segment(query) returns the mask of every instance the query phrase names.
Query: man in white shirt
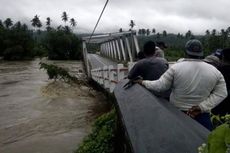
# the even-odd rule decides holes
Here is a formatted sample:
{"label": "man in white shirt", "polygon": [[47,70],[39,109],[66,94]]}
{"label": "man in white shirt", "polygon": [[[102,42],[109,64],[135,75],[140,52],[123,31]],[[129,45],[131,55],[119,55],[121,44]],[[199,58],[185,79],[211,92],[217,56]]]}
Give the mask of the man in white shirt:
{"label": "man in white shirt", "polygon": [[201,58],[203,57],[202,45],[199,40],[192,39],[186,43],[186,50],[185,52],[188,57],[173,65],[157,80],[153,81],[143,80],[138,80],[137,82],[142,85],[151,90],[160,92],[167,90],[171,88],[172,90],[170,97],[170,102],[172,102],[177,108],[186,113],[207,128],[207,129],[212,130],[212,125],[210,119],[209,113],[211,110],[213,108],[221,102],[227,97],[227,93],[226,84],[223,75],[213,66],[204,62]]}

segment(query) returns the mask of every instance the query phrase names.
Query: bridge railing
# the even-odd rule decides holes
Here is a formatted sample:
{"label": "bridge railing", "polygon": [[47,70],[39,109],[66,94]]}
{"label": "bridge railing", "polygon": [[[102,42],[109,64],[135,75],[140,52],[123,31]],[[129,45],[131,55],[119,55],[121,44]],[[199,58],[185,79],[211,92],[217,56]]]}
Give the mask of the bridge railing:
{"label": "bridge railing", "polygon": [[117,83],[122,80],[126,77],[129,71],[135,63],[129,62],[128,65],[128,67],[126,67],[122,64],[117,64],[117,66],[115,69],[113,65],[105,66],[101,68],[92,69],[91,72],[91,78],[102,86],[106,89],[108,89],[110,93],[112,93]]}

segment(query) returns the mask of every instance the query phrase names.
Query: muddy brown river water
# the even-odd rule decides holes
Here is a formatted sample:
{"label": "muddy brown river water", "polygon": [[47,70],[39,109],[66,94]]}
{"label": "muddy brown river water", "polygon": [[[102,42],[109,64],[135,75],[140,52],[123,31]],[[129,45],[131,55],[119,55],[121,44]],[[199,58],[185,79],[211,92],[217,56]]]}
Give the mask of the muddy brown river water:
{"label": "muddy brown river water", "polygon": [[[97,116],[106,111],[106,100],[102,93],[92,90],[85,86],[81,86],[74,84],[70,85],[60,81],[52,82],[54,81],[49,80],[45,71],[39,69],[39,59],[33,61],[13,62],[0,61],[0,153],[71,153],[77,147],[84,137],[89,133],[91,124]],[[84,77],[78,70],[82,70],[82,63],[74,61],[55,61],[54,63],[65,67],[72,71],[73,74],[77,74]]]}

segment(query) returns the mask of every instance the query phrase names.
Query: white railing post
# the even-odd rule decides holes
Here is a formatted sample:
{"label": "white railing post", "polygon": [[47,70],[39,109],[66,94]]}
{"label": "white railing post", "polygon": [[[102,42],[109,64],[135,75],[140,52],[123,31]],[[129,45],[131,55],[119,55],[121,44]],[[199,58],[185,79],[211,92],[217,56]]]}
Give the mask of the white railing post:
{"label": "white railing post", "polygon": [[126,55],[124,48],[123,40],[120,38],[119,41],[120,39],[120,44],[123,57],[124,61],[126,61],[127,60]]}
{"label": "white railing post", "polygon": [[114,87],[115,89],[115,83],[113,82],[114,80],[114,74],[113,67],[111,64],[108,69],[109,77],[109,85],[110,91],[112,94]]}
{"label": "white railing post", "polygon": [[122,69],[124,68],[123,64],[118,64],[117,67],[117,81],[119,81],[123,79],[124,79],[125,75],[124,71]]}
{"label": "white railing post", "polygon": [[135,44],[136,53],[138,54],[140,51],[139,45],[138,42],[136,35],[133,35],[134,44]]}
{"label": "white railing post", "polygon": [[126,44],[127,48],[130,61],[131,62],[133,62],[133,59],[132,55],[129,41],[127,37],[125,37]]}
{"label": "white railing post", "polygon": [[109,84],[108,79],[109,79],[108,72],[108,66],[104,66],[103,69],[103,84],[105,89],[109,88]]}
{"label": "white railing post", "polygon": [[118,55],[118,60],[121,60],[120,48],[119,47],[118,40],[115,40],[116,47]]}
{"label": "white railing post", "polygon": [[115,40],[112,40],[112,45],[114,52],[114,59],[118,59],[117,56],[117,50],[115,44]]}

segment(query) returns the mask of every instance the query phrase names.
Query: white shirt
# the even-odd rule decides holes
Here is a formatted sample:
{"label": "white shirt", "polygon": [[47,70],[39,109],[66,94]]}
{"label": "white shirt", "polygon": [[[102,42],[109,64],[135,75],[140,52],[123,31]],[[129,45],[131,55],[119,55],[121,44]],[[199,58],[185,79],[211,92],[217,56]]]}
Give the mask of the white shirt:
{"label": "white shirt", "polygon": [[156,91],[164,91],[170,88],[173,90],[170,96],[170,101],[178,108],[183,111],[187,111],[193,106],[197,105],[201,108],[202,112],[208,112],[222,101],[227,97],[227,93],[226,84],[224,78],[220,72],[216,68],[211,65],[206,63],[201,60],[195,59],[184,59],[179,62],[173,65],[163,74],[159,80],[151,81],[143,81],[142,84],[147,88]]}

